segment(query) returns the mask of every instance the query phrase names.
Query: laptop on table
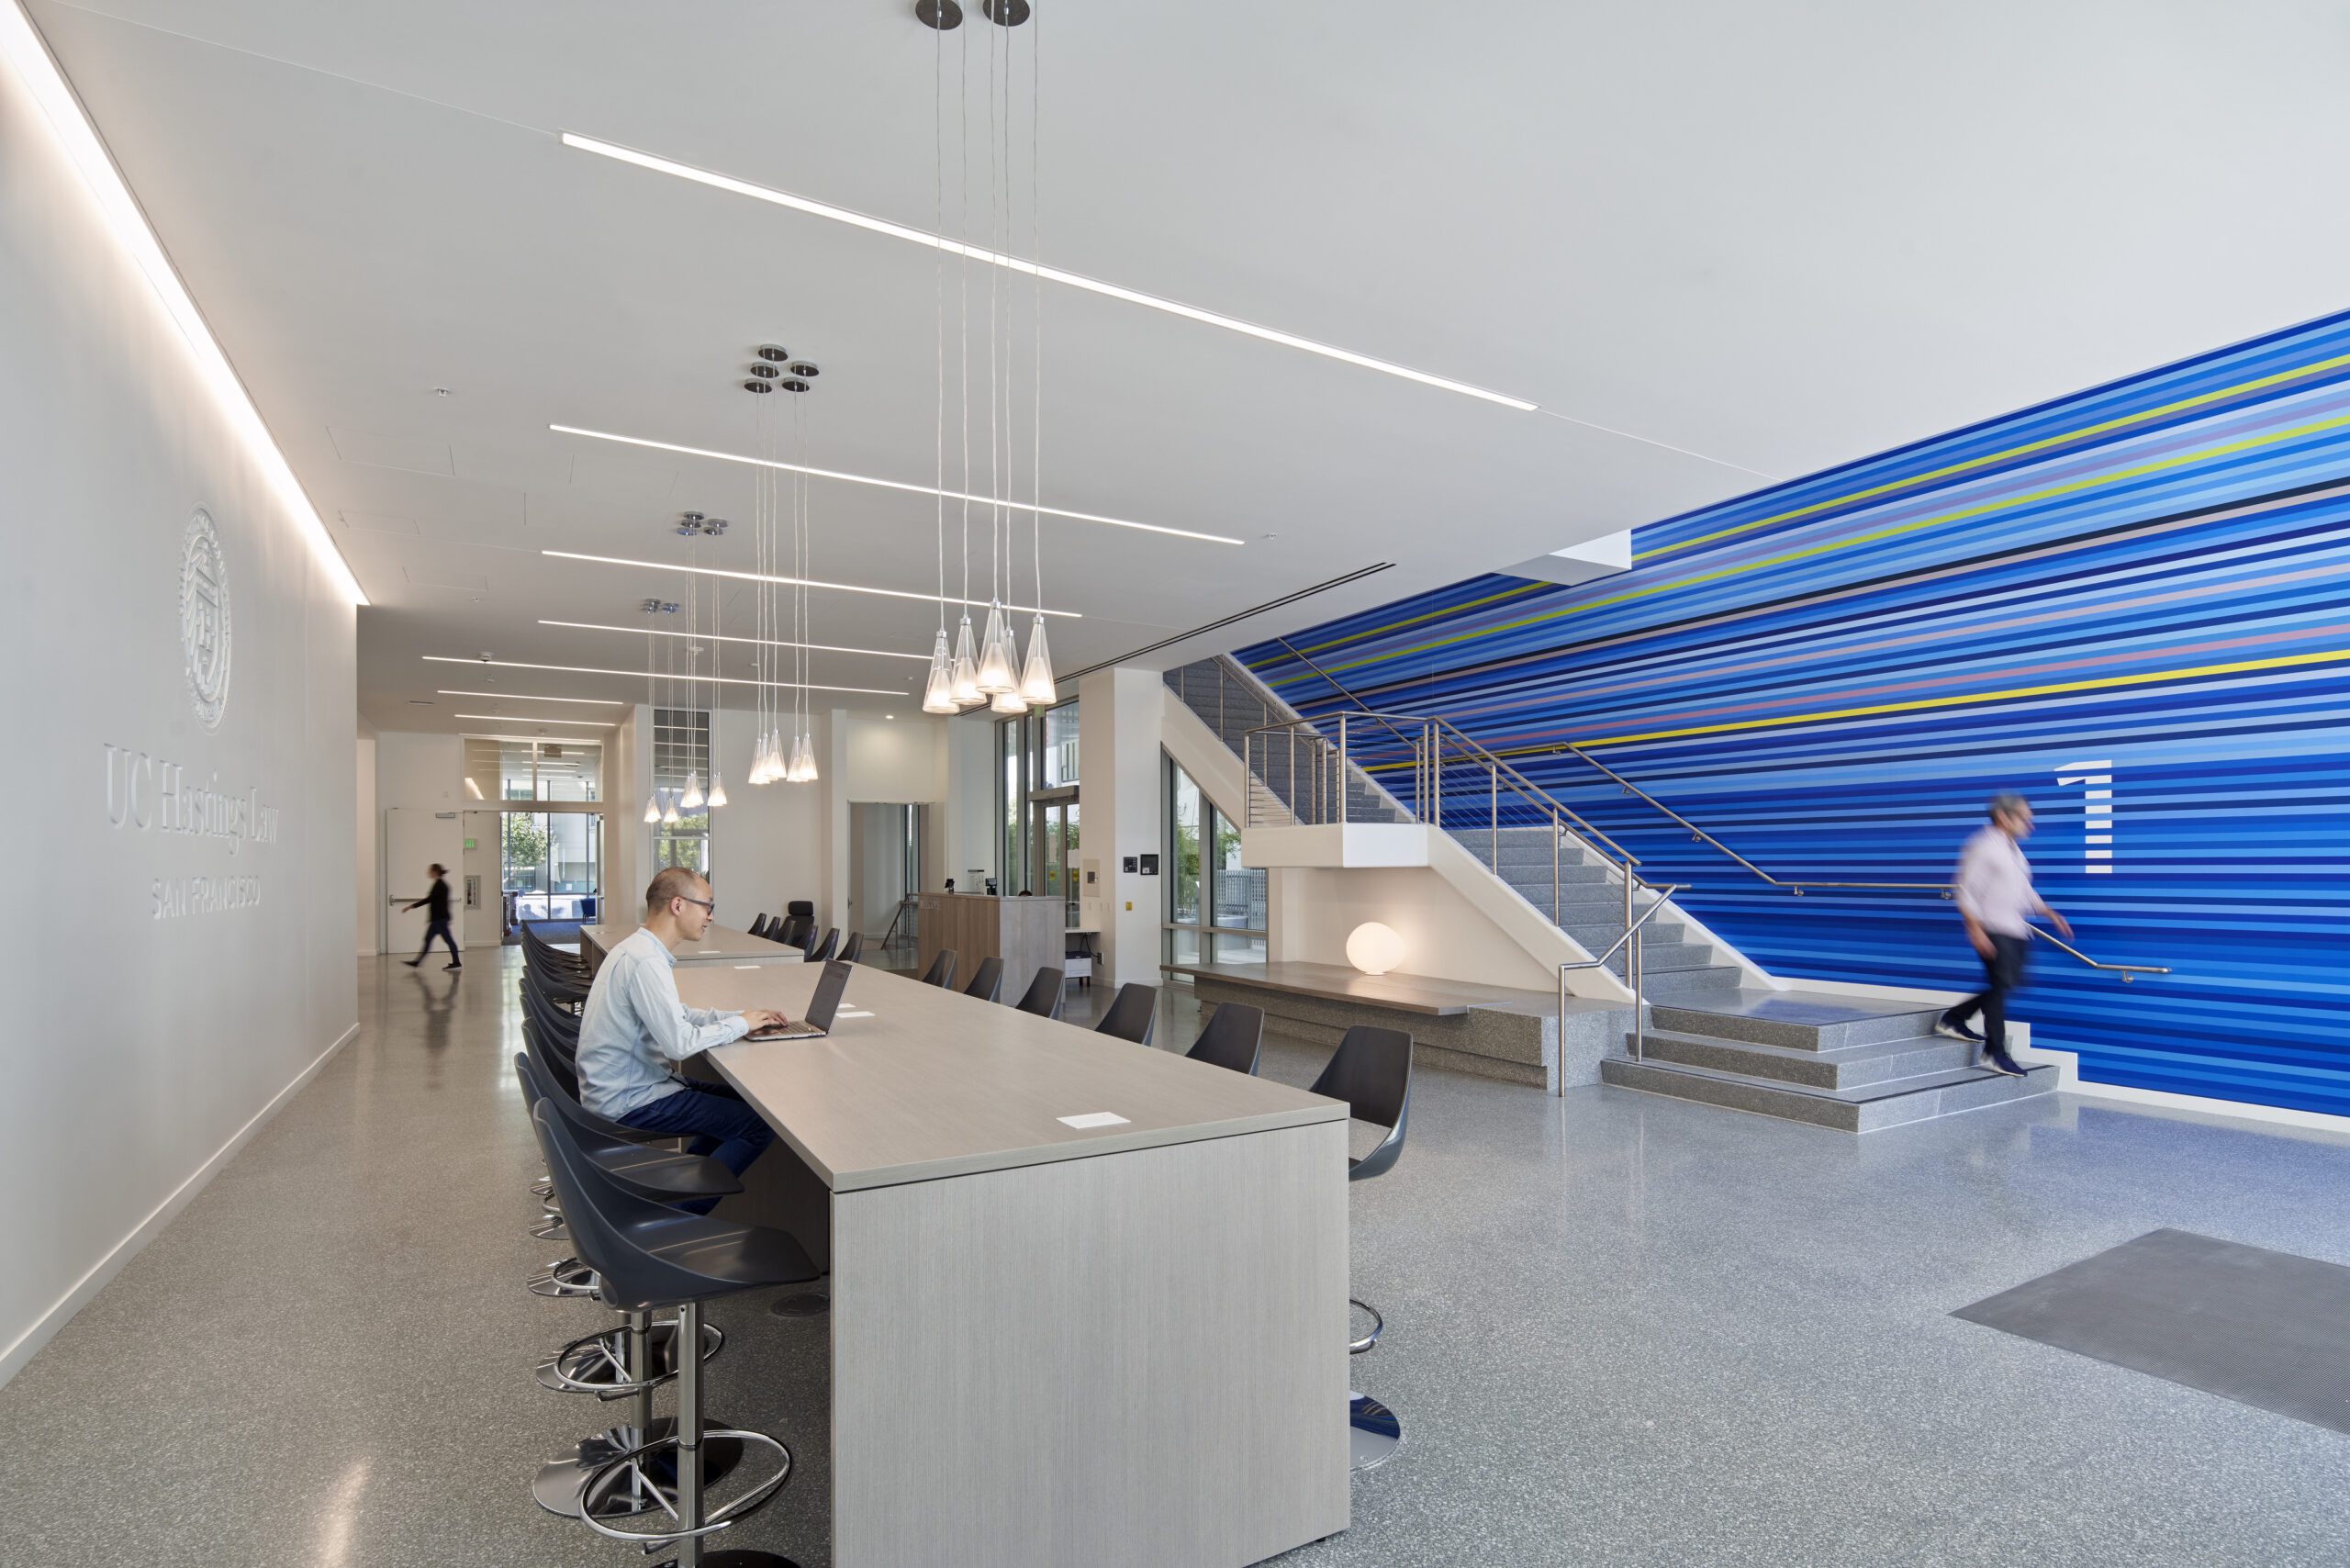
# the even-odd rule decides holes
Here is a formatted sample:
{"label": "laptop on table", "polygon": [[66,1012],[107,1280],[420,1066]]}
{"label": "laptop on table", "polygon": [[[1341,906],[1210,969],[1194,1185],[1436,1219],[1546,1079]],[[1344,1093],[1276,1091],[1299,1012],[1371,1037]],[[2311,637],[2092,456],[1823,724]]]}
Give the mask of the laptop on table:
{"label": "laptop on table", "polygon": [[827,1036],[855,965],[834,959],[826,962],[804,1018],[784,1027],[764,1030],[743,1036],[751,1043],[820,1038]]}

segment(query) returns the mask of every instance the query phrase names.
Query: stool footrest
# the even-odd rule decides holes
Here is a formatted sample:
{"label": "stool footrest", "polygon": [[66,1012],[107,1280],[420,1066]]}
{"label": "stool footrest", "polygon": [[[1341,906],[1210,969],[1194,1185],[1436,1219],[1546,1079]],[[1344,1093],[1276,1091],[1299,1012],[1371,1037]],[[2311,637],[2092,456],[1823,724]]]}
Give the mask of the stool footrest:
{"label": "stool footrest", "polygon": [[[731,1527],[769,1500],[789,1478],[793,1465],[790,1451],[781,1441],[763,1433],[716,1427],[705,1428],[701,1438],[705,1450],[713,1441],[727,1440],[743,1445],[759,1444],[773,1449],[779,1462],[774,1474],[757,1483],[742,1495],[705,1512],[704,1523],[696,1529],[670,1529],[642,1531],[615,1529],[584,1508],[576,1516],[602,1536],[643,1546],[648,1552],[663,1543],[710,1535]],[[583,1486],[583,1498],[597,1494],[610,1474],[616,1475],[632,1464],[643,1468],[656,1452],[678,1448],[675,1432],[620,1455],[590,1473]]]}
{"label": "stool footrest", "polygon": [[[648,1335],[655,1375],[632,1380],[627,1376],[626,1342],[629,1330],[624,1325],[585,1336],[565,1344],[534,1370],[537,1383],[552,1391],[591,1393],[605,1400],[626,1397],[673,1381],[677,1372],[677,1325],[673,1318],[653,1322]],[[717,1326],[705,1323],[702,1329],[702,1360],[705,1364],[723,1350],[726,1335]]]}

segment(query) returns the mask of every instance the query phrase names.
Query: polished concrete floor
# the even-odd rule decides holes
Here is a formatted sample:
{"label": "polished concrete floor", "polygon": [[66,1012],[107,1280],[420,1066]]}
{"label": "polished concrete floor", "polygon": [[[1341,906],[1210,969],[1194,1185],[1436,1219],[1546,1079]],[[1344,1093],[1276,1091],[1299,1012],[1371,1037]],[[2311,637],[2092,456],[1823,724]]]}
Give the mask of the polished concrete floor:
{"label": "polished concrete floor", "polygon": [[[1551,1100],[1536,1091],[1429,1070],[1416,1083],[1408,1149],[1393,1172],[1352,1192],[1355,1290],[1387,1313],[1386,1340],[1351,1370],[1407,1424],[1403,1451],[1354,1484],[1354,1528],[1281,1560],[1296,1568],[1450,1564],[2340,1564],[2350,1561],[2350,1438],[1952,1318],[1952,1310],[2165,1225],[2350,1263],[2350,1145],[2057,1098],[1862,1138],[1602,1087]],[[525,1488],[536,1459],[599,1423],[591,1401],[541,1391],[529,1372],[543,1350],[604,1320],[596,1307],[529,1296],[520,1281],[562,1248],[528,1239],[532,1150],[512,1082],[514,954],[479,953],[463,976],[360,962],[361,1035],[0,1395],[0,1562],[49,1565],[214,1562],[308,1568],[643,1562],[644,1558],[535,1509]],[[733,1338],[711,1371],[714,1412],[790,1442],[801,1463],[791,1487],[736,1534],[813,1568],[825,1564],[823,1319],[784,1320],[751,1296],[712,1309]],[[1188,1043],[1196,1021],[1187,997],[1164,998],[1160,1043]],[[1304,1082],[1321,1054],[1272,1045],[1266,1070]],[[1071,995],[1082,1012],[1107,1004],[1100,988]]]}

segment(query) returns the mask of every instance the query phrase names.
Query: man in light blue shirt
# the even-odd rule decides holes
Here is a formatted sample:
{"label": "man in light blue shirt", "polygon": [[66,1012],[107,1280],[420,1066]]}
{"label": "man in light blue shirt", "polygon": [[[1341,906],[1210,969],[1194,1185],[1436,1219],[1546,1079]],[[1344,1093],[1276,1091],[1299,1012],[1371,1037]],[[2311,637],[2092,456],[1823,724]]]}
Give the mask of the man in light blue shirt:
{"label": "man in light blue shirt", "polygon": [[582,1015],[576,1060],[582,1100],[588,1110],[636,1128],[690,1138],[689,1151],[714,1159],[739,1176],[773,1140],[764,1120],[728,1088],[677,1078],[672,1068],[695,1054],[786,1021],[776,1012],[756,1009],[739,1013],[688,1008],[681,1002],[674,979],[674,951],[682,942],[699,942],[715,915],[708,882],[689,869],[670,867],[658,873],[648,888],[643,925],[610,951],[596,975]]}
{"label": "man in light blue shirt", "polygon": [[[2032,809],[2020,795],[2002,792],[1989,802],[1989,823],[1971,836],[1964,846],[1954,879],[1955,899],[1969,942],[1984,963],[1986,989],[1945,1012],[1933,1025],[1936,1035],[1982,1045],[1985,1064],[2008,1076],[2024,1076],[2025,1069],[2010,1055],[2006,1039],[2007,994],[2023,984],[2032,915],[2045,916],[2065,937],[2072,935],[2070,924],[2038,896],[2020,842],[2031,835],[2034,823]],[[1977,1034],[1966,1021],[1980,1013],[1985,1032]]]}

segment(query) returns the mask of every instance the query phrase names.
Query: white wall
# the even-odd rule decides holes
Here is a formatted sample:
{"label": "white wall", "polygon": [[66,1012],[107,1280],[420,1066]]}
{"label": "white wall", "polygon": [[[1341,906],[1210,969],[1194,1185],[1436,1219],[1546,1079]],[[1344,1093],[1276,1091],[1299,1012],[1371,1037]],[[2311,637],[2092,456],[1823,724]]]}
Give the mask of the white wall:
{"label": "white wall", "polygon": [[[0,637],[11,678],[0,690],[0,724],[19,764],[0,772],[7,819],[28,823],[9,880],[39,895],[6,901],[0,928],[11,1014],[0,1038],[0,1187],[10,1202],[0,1281],[0,1380],[17,1369],[153,1234],[327,1054],[355,1032],[356,743],[353,610],[218,405],[151,286],[117,243],[17,74],[0,64],[0,516],[6,517],[12,596]],[[215,521],[228,581],[229,678],[216,729],[198,718],[182,644],[181,564],[192,513],[202,507]],[[185,801],[197,786],[275,812],[270,841],[173,830],[158,801],[174,764]],[[207,907],[226,888],[236,903]]]}
{"label": "white wall", "polygon": [[978,886],[966,876],[971,868],[980,868],[987,876],[1001,874],[1001,828],[995,814],[996,771],[995,728],[988,718],[973,716],[943,720],[946,779],[945,810],[935,814],[939,850],[924,866],[925,888],[935,890],[951,876],[962,886]]}
{"label": "white wall", "polygon": [[[747,927],[755,913],[780,914],[790,899],[806,899],[815,902],[821,922],[842,924],[832,912],[834,886],[831,873],[830,769],[821,766],[830,745],[832,726],[826,713],[814,714],[811,726],[823,778],[812,784],[777,782],[756,787],[746,782],[756,741],[749,717],[730,713],[721,717],[716,746],[731,804],[711,813],[711,864],[721,924],[738,928]],[[643,875],[634,886],[638,896],[650,879],[653,831],[639,824],[643,839]],[[642,791],[635,804],[641,816]]]}
{"label": "white wall", "polygon": [[1549,992],[1558,985],[1558,970],[1542,966],[1436,869],[1417,868],[1275,868],[1269,871],[1269,955],[1276,961],[1348,965],[1344,942],[1359,924],[1376,920],[1402,936],[1404,951],[1398,972]]}
{"label": "white wall", "polygon": [[[359,947],[363,953],[383,952],[388,899],[395,895],[421,896],[429,881],[423,866],[389,866],[384,860],[384,812],[400,808],[446,812],[460,812],[471,800],[463,788],[462,739],[456,735],[382,730],[374,739],[375,767],[364,852],[376,882]],[[453,897],[461,896],[460,885],[452,878]],[[460,914],[460,943],[467,941]]]}

